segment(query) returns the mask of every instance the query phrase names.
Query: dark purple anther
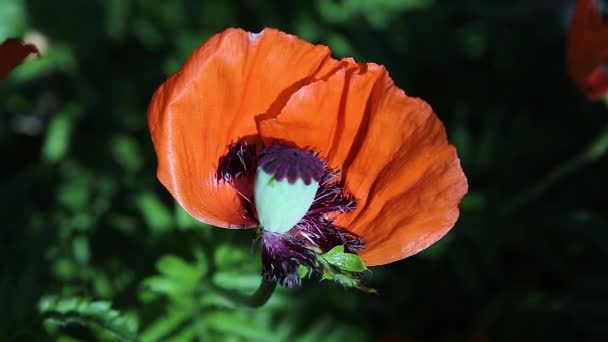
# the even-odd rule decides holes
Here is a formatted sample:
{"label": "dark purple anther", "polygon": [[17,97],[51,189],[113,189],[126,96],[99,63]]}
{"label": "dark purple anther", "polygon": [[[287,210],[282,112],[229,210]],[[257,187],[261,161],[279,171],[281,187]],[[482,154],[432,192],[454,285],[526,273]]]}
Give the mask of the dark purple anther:
{"label": "dark purple anther", "polygon": [[216,174],[217,179],[228,182],[232,182],[239,177],[253,177],[256,171],[257,165],[256,146],[243,143],[235,143],[228,147],[228,153],[220,158],[218,162],[218,168]]}
{"label": "dark purple anther", "polygon": [[312,180],[320,182],[325,172],[325,168],[323,163],[312,151],[304,150],[279,144],[275,144],[270,147],[263,150],[258,157],[258,166],[263,168],[266,173],[273,175],[277,181],[281,181],[283,178],[287,177],[289,183],[294,184],[298,178],[301,178],[306,185],[310,184]]}
{"label": "dark purple anther", "polygon": [[315,267],[316,256],[314,252],[306,247],[303,241],[296,238],[288,234],[279,234],[266,231],[262,231],[262,259],[263,265],[262,274],[265,280],[270,281],[275,281],[286,287],[292,287],[300,284],[301,280],[299,274],[299,265],[302,265],[311,270]]}

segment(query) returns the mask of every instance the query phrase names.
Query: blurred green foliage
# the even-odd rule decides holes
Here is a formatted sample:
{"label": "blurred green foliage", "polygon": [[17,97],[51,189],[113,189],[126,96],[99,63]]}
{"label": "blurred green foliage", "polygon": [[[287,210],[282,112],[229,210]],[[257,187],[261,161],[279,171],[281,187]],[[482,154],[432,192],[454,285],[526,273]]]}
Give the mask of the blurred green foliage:
{"label": "blurred green foliage", "polygon": [[[605,196],[608,162],[601,144],[586,150],[608,121],[605,105],[588,103],[565,75],[564,46],[569,1],[396,0],[196,1],[125,0],[91,1],[4,0],[0,2],[0,40],[12,36],[36,39],[44,57],[27,61],[0,83],[0,192],[0,340],[106,340],[139,338],[144,341],[461,341],[564,339],[583,340],[608,336],[608,276],[604,263],[608,255],[608,221]],[[470,194],[464,199],[460,222],[446,238],[417,256],[366,272],[365,283],[379,290],[378,296],[341,288],[328,282],[308,282],[300,289],[279,289],[267,305],[258,310],[235,307],[212,289],[216,286],[252,292],[259,283],[259,255],[249,255],[253,232],[215,229],[195,221],[179,208],[155,178],[155,160],[146,125],[146,107],[155,88],[182,63],[197,45],[230,25],[257,32],[266,26],[276,27],[315,42],[330,45],[336,57],[350,56],[386,65],[394,79],[409,94],[429,101],[446,125],[451,141],[456,145],[470,183]],[[585,160],[535,193],[529,192],[555,171],[583,154]]]}

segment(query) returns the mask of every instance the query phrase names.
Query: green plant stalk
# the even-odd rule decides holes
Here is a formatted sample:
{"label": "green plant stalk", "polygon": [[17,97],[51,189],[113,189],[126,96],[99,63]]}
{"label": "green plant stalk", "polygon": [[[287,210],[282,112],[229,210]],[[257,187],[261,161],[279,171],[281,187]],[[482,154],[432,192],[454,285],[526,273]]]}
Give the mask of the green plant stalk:
{"label": "green plant stalk", "polygon": [[582,153],[561,163],[538,182],[527,190],[507,202],[500,211],[500,215],[508,215],[514,213],[527,204],[537,199],[553,185],[561,179],[590,163],[599,160],[608,150],[608,125],[587,147]]}
{"label": "green plant stalk", "polygon": [[236,305],[244,306],[254,308],[263,306],[271,297],[276,287],[276,282],[262,279],[260,285],[256,291],[249,295],[243,294],[239,292],[218,287],[212,284],[210,286],[211,290],[229,300]]}

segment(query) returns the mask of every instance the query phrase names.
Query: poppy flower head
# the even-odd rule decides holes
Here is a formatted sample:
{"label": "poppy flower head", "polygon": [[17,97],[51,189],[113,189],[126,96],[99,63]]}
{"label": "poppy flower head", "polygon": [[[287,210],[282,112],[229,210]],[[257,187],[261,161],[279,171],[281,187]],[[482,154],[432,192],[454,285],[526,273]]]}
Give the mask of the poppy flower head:
{"label": "poppy flower head", "polygon": [[357,63],[351,59],[334,60],[327,47],[310,43],[271,28],[254,35],[238,29],[229,29],[212,37],[194,52],[179,71],[162,84],[153,96],[148,112],[149,125],[158,160],[158,178],[183,208],[197,219],[215,226],[229,228],[260,228],[263,265],[263,277],[289,286],[298,284],[302,276],[319,273],[341,279],[341,275],[357,276],[362,267],[342,264],[335,260],[352,260],[355,253],[369,266],[385,264],[413,255],[438,240],[451,229],[459,215],[458,204],[467,191],[467,183],[454,148],[448,144],[443,125],[426,102],[408,96],[394,84],[384,67],[371,63]]}
{"label": "poppy flower head", "polygon": [[608,61],[608,25],[598,0],[577,0],[572,19],[568,39],[567,59],[568,71],[571,77],[580,89],[582,90],[589,100],[595,101],[603,99],[608,93],[608,70],[605,65]]}

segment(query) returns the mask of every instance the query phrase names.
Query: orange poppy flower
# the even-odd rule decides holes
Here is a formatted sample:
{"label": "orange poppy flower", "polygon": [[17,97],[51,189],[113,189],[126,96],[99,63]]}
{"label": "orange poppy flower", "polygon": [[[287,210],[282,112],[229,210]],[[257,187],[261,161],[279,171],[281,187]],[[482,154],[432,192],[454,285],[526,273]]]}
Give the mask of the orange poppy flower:
{"label": "orange poppy flower", "polygon": [[368,266],[390,263],[417,253],[438,240],[452,228],[459,215],[458,205],[467,191],[467,183],[454,147],[448,144],[443,125],[426,102],[408,96],[396,86],[383,66],[371,63],[357,63],[351,58],[335,60],[326,46],[312,44],[271,28],[254,35],[239,29],[229,29],[212,37],[194,52],[178,72],[165,81],[154,94],[148,110],[149,127],[158,159],[158,178],[184,209],[199,220],[218,227],[241,229],[261,226],[265,277],[288,286],[298,282],[294,275],[298,264],[314,269],[314,254],[342,244],[347,252],[357,253]]}
{"label": "orange poppy flower", "polygon": [[567,59],[567,65],[570,76],[576,84],[585,94],[591,100],[601,100],[608,95],[608,54],[608,27],[600,11],[598,1],[596,0],[577,0],[571,24],[568,38]]}
{"label": "orange poppy flower", "polygon": [[0,46],[0,80],[4,79],[12,69],[21,63],[31,54],[39,54],[38,49],[32,44],[27,44],[16,38],[8,38]]}

